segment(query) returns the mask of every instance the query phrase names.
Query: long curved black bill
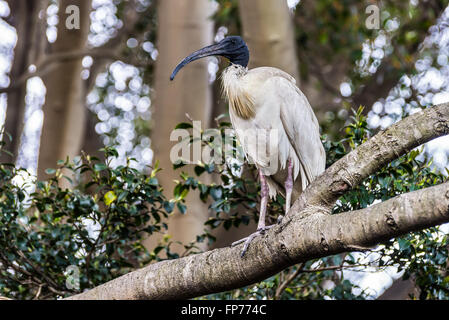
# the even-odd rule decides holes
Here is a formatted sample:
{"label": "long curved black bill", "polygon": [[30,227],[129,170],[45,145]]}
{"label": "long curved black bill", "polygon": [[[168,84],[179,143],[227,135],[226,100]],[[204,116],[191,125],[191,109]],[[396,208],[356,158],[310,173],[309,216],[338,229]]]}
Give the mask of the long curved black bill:
{"label": "long curved black bill", "polygon": [[189,63],[194,61],[208,56],[217,55],[224,53],[223,46],[219,43],[217,44],[211,45],[203,48],[194,52],[182,60],[176,67],[172,73],[170,77],[170,81],[174,80],[175,77],[179,70]]}

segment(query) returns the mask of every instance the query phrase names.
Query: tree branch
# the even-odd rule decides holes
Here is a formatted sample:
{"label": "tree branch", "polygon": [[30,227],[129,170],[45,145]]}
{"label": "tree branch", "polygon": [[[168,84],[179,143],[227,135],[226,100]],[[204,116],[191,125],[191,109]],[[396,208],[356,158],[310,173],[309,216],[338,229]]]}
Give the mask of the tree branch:
{"label": "tree branch", "polygon": [[381,131],[368,141],[335,163],[309,185],[294,204],[292,210],[298,212],[307,207],[312,208],[317,207],[328,214],[339,197],[347,191],[361,183],[367,177],[397,158],[407,153],[414,148],[437,137],[449,134],[449,103],[444,103],[427,109],[407,117],[386,129]]}
{"label": "tree branch", "polygon": [[93,49],[91,50],[81,50],[50,54],[46,56],[44,61],[43,61],[36,67],[36,71],[32,72],[27,72],[19,77],[17,80],[8,87],[4,88],[0,88],[0,93],[9,93],[19,88],[29,79],[36,76],[42,77],[52,71],[57,66],[54,64],[65,62],[76,59],[79,59],[86,56],[90,56],[96,59],[115,60],[119,60],[137,67],[147,67],[149,63],[144,63],[129,59],[116,54],[113,52],[106,50]]}
{"label": "tree branch", "polygon": [[[447,6],[439,1],[420,1],[417,8],[420,14],[401,26],[391,40],[392,49],[392,53],[383,59],[377,70],[352,98],[353,104],[357,107],[360,105],[365,106],[365,113],[371,110],[372,105],[381,98],[386,98],[391,90],[396,86],[403,75],[412,72],[415,68],[415,63],[424,48],[425,38],[430,35],[428,27],[436,24]],[[405,41],[402,39],[410,32],[416,33],[416,38],[411,41]]]}
{"label": "tree branch", "polygon": [[238,288],[260,281],[277,273],[289,266],[312,259],[345,252],[348,245],[355,244],[372,245],[406,233],[449,221],[449,182],[436,186],[402,195],[366,209],[335,215],[315,214],[302,219],[291,220],[287,223],[273,228],[263,236],[258,238],[253,242],[244,258],[240,258],[241,246],[218,249],[200,254],[179,259],[160,262],[130,273],[86,292],[72,297],[69,299],[184,299]]}
{"label": "tree branch", "polygon": [[327,214],[327,210],[336,199],[342,194],[384,165],[415,147],[439,136],[449,133],[449,104],[442,104],[406,118],[373,138],[334,164],[309,187],[280,225],[275,226],[264,235],[255,239],[244,257],[240,258],[241,246],[222,248],[178,259],[159,262],[120,277],[83,293],[74,296],[69,299],[184,299],[239,288],[265,279],[288,267],[312,259],[345,252],[350,248],[365,248],[412,231],[440,224],[449,221],[449,182],[429,188],[401,195],[366,209],[334,215]]}
{"label": "tree branch", "polygon": [[283,282],[280,285],[277,289],[275,293],[274,298],[276,300],[278,300],[284,291],[293,280],[304,271],[304,267],[305,263],[301,263],[294,272],[290,274],[288,278]]}

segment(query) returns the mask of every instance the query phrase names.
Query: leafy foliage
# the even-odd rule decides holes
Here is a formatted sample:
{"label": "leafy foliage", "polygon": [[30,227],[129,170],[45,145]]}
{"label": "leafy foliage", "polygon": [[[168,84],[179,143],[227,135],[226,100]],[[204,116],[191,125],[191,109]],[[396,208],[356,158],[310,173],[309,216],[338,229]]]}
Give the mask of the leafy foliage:
{"label": "leafy foliage", "polygon": [[[106,161],[102,163],[96,158],[86,155],[73,161],[60,161],[58,169],[48,169],[47,172],[53,176],[46,181],[18,183],[17,177],[33,178],[24,170],[7,164],[0,165],[0,266],[0,295],[5,295],[15,299],[48,298],[70,295],[80,290],[96,286],[159,258],[159,255],[163,250],[168,257],[178,257],[171,252],[167,241],[149,253],[142,244],[142,239],[146,236],[166,230],[167,226],[163,220],[173,208],[174,204],[164,197],[156,177],[158,170],[157,165],[148,176],[129,166],[133,159],[128,159],[127,166],[110,167],[109,163],[118,154],[113,148],[105,148],[104,152]],[[79,284],[66,287],[66,280],[70,279],[67,273],[71,267],[77,267],[76,271],[79,276]],[[83,181],[73,190],[62,187],[64,181],[72,182],[74,176]]]}

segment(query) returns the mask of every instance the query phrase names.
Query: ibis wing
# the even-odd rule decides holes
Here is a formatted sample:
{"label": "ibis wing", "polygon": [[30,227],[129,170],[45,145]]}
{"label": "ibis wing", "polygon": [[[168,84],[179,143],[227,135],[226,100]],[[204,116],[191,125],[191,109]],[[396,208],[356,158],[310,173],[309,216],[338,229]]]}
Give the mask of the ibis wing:
{"label": "ibis wing", "polygon": [[319,125],[315,115],[306,97],[295,84],[283,77],[273,77],[267,80],[266,88],[272,89],[272,94],[277,96],[277,101],[279,101],[280,115],[281,121],[284,129],[301,165],[301,172],[304,171],[308,184],[324,171],[325,167],[325,152],[321,142],[319,130]]}

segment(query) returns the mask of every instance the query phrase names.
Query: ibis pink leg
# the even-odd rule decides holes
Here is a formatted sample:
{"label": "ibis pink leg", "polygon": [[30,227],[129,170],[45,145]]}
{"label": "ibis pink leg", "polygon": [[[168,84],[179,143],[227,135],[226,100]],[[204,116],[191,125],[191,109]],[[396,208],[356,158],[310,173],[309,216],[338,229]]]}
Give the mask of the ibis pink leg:
{"label": "ibis pink leg", "polygon": [[259,171],[259,174],[261,186],[261,197],[260,212],[257,231],[258,230],[265,228],[266,213],[269,193],[268,188],[268,187],[265,176],[263,175],[261,171]]}
{"label": "ibis pink leg", "polygon": [[293,165],[291,160],[288,161],[287,174],[287,178],[285,182],[286,198],[285,210],[285,214],[288,214],[289,209],[290,211],[291,203],[291,198],[293,187],[293,175],[292,173]]}
{"label": "ibis pink leg", "polygon": [[258,224],[257,231],[246,238],[240,240],[233,243],[232,246],[245,242],[241,256],[243,257],[247,250],[252,240],[258,235],[262,235],[267,230],[273,226],[267,226],[265,225],[267,206],[269,193],[267,184],[266,179],[262,172],[259,169],[259,174],[261,186],[261,197],[260,212]]}

